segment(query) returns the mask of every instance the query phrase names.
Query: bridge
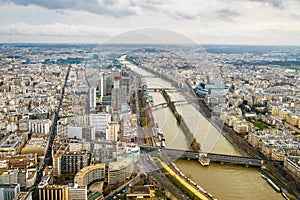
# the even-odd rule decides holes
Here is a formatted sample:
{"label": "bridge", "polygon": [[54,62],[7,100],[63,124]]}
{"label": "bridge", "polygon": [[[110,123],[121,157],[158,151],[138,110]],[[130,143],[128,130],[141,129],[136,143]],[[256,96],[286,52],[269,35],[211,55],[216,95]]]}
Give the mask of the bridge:
{"label": "bridge", "polygon": [[180,89],[176,88],[172,87],[174,88],[148,88],[147,86],[146,90],[148,91],[152,91],[156,92],[157,91],[158,92],[163,90],[167,91],[171,91],[169,92],[173,91],[177,91]]}
{"label": "bridge", "polygon": [[[180,104],[179,105],[191,103],[189,101],[184,99],[185,100],[179,100],[171,101],[171,103],[175,104],[173,105],[178,104],[176,105]],[[151,109],[156,109],[162,107],[167,107],[168,105],[168,103],[166,102],[158,104],[157,104],[151,107]]]}
{"label": "bridge", "polygon": [[174,158],[178,158],[192,160],[198,160],[200,154],[206,154],[206,157],[210,159],[210,161],[215,162],[219,162],[225,164],[225,163],[232,164],[237,164],[249,166],[260,166],[263,164],[263,160],[259,159],[246,157],[240,156],[227,155],[223,154],[208,153],[191,151],[184,150],[170,149],[162,149],[162,152],[164,152],[169,156]]}
{"label": "bridge", "polygon": [[[173,149],[163,148],[162,147],[161,152],[166,153],[169,157],[177,159],[179,158],[182,159],[195,160],[199,160],[199,156],[205,154],[207,159],[208,158],[213,162],[218,162],[224,164],[235,164],[248,166],[261,167],[264,162],[263,160],[259,159],[240,156],[227,155],[223,154],[207,153],[184,150]],[[140,148],[145,150],[148,151],[158,151],[159,149],[158,147],[146,146],[140,146]]]}

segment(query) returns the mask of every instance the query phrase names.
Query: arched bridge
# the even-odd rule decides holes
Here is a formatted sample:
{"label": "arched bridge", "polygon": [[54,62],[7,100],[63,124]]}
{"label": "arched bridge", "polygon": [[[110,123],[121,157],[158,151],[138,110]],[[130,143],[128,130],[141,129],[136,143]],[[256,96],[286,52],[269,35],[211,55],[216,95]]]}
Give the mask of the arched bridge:
{"label": "arched bridge", "polygon": [[[189,101],[184,99],[185,100],[179,100],[171,101],[171,103],[176,104],[184,104],[191,103]],[[166,102],[158,104],[157,104],[151,107],[153,109],[155,109],[161,107],[167,107],[168,105],[168,103]]]}

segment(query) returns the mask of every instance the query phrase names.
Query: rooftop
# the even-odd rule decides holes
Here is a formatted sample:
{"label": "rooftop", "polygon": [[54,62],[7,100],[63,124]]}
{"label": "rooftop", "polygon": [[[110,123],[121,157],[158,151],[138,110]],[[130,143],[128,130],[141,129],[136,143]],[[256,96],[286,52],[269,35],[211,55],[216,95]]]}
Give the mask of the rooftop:
{"label": "rooftop", "polygon": [[97,169],[105,169],[105,165],[103,164],[93,164],[95,165],[91,165],[83,168],[78,172],[77,172],[76,176],[78,177],[82,177],[87,173],[92,170]]}

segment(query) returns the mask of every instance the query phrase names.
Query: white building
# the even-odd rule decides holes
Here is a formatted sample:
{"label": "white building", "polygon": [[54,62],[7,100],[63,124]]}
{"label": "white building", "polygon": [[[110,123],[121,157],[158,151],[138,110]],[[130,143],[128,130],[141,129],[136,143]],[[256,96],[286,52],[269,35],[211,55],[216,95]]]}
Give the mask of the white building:
{"label": "white building", "polygon": [[37,133],[48,134],[50,133],[51,121],[49,120],[32,120],[28,121],[28,123],[29,131],[33,133]]}
{"label": "white building", "polygon": [[99,113],[95,114],[90,114],[90,125],[95,128],[95,132],[101,132],[106,133],[108,128],[108,123],[111,122],[111,115],[106,113]]}
{"label": "white building", "polygon": [[90,88],[89,91],[89,99],[90,109],[95,109],[96,107],[96,88]]}

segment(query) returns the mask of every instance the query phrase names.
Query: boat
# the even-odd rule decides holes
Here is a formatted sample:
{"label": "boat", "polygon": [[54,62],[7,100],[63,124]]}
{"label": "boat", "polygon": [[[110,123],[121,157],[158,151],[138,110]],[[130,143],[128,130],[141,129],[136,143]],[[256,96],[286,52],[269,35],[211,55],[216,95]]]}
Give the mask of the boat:
{"label": "boat", "polygon": [[283,192],[281,193],[283,197],[287,200],[289,200],[288,196]]}
{"label": "boat", "polygon": [[267,181],[277,192],[280,192],[281,190],[273,181],[266,176],[262,174],[261,177]]}
{"label": "boat", "polygon": [[262,174],[261,176],[263,179],[267,179],[267,177],[266,176]]}
{"label": "boat", "polygon": [[201,164],[203,166],[209,166],[210,162],[210,158],[208,158],[206,153],[200,153],[199,156],[198,160]]}
{"label": "boat", "polygon": [[271,179],[267,178],[267,182],[278,192],[280,192],[280,189]]}
{"label": "boat", "polygon": [[198,161],[200,162],[202,166],[209,166],[210,162],[210,159],[206,157],[199,157]]}

